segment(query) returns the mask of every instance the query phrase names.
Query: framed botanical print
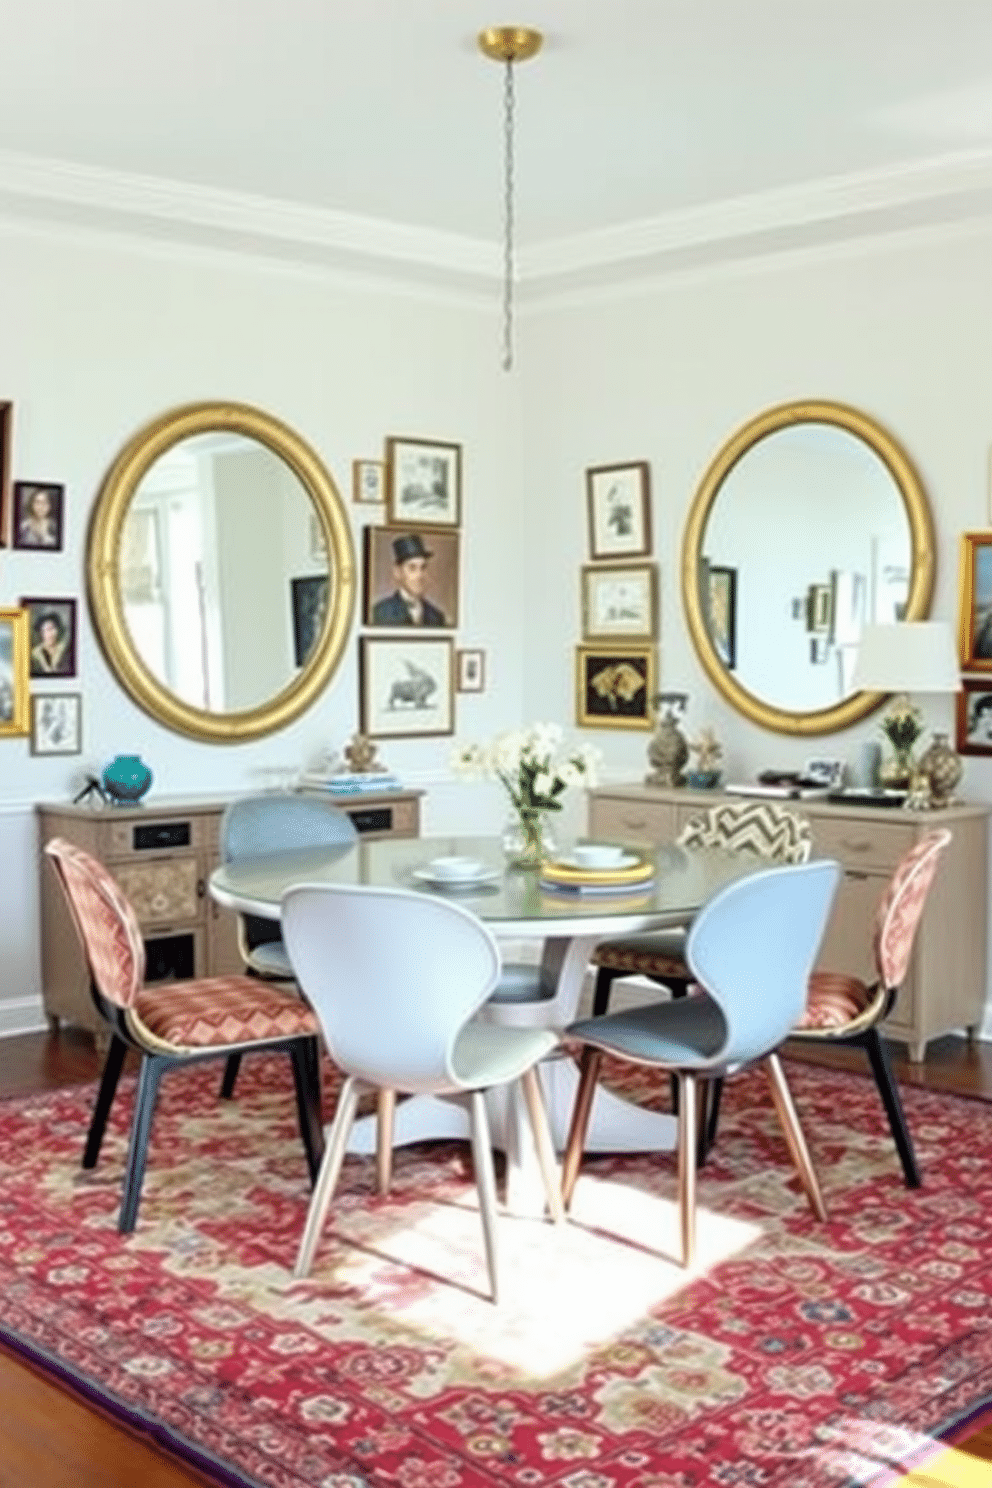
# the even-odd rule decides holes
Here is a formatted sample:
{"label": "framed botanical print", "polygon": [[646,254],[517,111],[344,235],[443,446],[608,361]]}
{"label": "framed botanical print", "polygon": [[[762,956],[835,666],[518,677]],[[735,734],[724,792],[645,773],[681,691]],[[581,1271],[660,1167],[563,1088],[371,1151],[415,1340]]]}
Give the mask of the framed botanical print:
{"label": "framed botanical print", "polygon": [[584,565],[582,569],[582,631],[584,639],[595,640],[623,638],[649,641],[657,638],[657,570],[655,564],[609,565],[611,566]]}
{"label": "framed botanical print", "polygon": [[458,649],[456,660],[457,680],[457,691],[462,693],[483,692],[485,688],[485,653],[482,649]]}
{"label": "framed botanical print", "polygon": [[0,609],[0,738],[27,734],[29,729],[29,618],[26,609]]}
{"label": "framed botanical print", "polygon": [[461,517],[461,444],[411,437],[390,436],[386,441],[386,482],[387,520],[390,525],[418,527],[457,527]]}
{"label": "framed botanical print", "polygon": [[21,599],[21,605],[28,612],[30,645],[30,677],[35,678],[76,676],[77,601],[72,598],[27,597]]}
{"label": "framed botanical print", "polygon": [[576,721],[578,726],[645,729],[651,729],[651,701],[656,689],[656,665],[654,647],[619,644],[612,646],[580,646],[576,648]]}
{"label": "framed botanical print", "polygon": [[81,753],[81,693],[34,693],[31,697],[31,725],[30,748],[33,755],[75,755]]}
{"label": "framed botanical print", "polygon": [[594,560],[648,555],[651,551],[650,467],[645,460],[616,465],[591,467],[586,470],[590,557]]}
{"label": "framed botanical print", "polygon": [[977,671],[992,671],[992,531],[966,533],[962,535],[959,580],[959,650],[962,669]]}
{"label": "framed botanical print", "polygon": [[453,734],[454,730],[454,646],[450,637],[436,637],[361,636],[359,655],[360,731],[371,738],[416,737]]}

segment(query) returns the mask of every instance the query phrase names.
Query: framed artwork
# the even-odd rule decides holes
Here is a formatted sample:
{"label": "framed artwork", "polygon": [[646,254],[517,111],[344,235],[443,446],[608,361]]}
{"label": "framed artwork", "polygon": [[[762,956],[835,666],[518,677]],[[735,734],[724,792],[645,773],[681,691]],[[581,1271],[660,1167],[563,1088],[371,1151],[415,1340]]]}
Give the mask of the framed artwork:
{"label": "framed artwork", "polygon": [[75,755],[81,753],[81,693],[36,693],[31,696],[31,717],[30,748],[32,755]]}
{"label": "framed artwork", "polygon": [[63,548],[64,486],[59,484],[36,482],[15,482],[13,488],[12,547],[19,549],[58,551]]}
{"label": "framed artwork", "polygon": [[736,638],[737,568],[719,565],[709,565],[708,572],[707,609],[710,635],[717,654],[727,670],[734,670],[736,663]]}
{"label": "framed artwork", "polygon": [[425,533],[403,528],[367,526],[364,530],[363,618],[366,626],[379,627],[455,628],[458,621],[460,535],[458,531],[431,530]]}
{"label": "framed artwork", "polygon": [[831,627],[832,611],[832,592],[830,583],[823,584],[811,584],[807,591],[806,609],[807,617],[807,630],[811,633],[829,633]]}
{"label": "framed artwork", "polygon": [[389,436],[386,441],[386,484],[387,518],[390,525],[420,527],[451,527],[459,525],[461,512],[461,448],[460,444],[409,437]]}
{"label": "framed artwork", "polygon": [[290,578],[294,657],[294,663],[298,667],[305,665],[323,629],[327,610],[329,580],[327,574]]}
{"label": "framed artwork", "polygon": [[590,467],[586,471],[590,555],[593,560],[646,555],[651,553],[650,476],[648,462],[639,461],[611,466]]}
{"label": "framed artwork", "polygon": [[961,690],[956,694],[956,747],[959,754],[992,757],[992,679],[976,678],[962,678]]}
{"label": "framed artwork", "polygon": [[29,661],[30,677],[35,678],[76,676],[77,603],[73,598],[26,597],[21,599],[21,607],[28,611],[30,652]]}
{"label": "framed artwork", "polygon": [[375,460],[357,459],[352,461],[352,498],[355,503],[380,504],[385,501],[386,468],[384,462]]}
{"label": "framed artwork", "polygon": [[0,609],[0,738],[27,734],[29,729],[29,654],[30,644],[29,617],[25,609]]}
{"label": "framed artwork", "polygon": [[417,737],[452,734],[454,730],[453,642],[450,637],[424,638],[362,636],[360,640],[359,664],[360,728],[362,733],[372,738]]}
{"label": "framed artwork", "polygon": [[959,650],[962,669],[978,671],[992,671],[992,531],[966,533],[962,535],[959,587]]}
{"label": "framed artwork", "polygon": [[657,571],[654,563],[604,566],[584,565],[582,569],[582,631],[584,639],[627,638],[637,640],[655,640],[657,632]]}
{"label": "framed artwork", "polygon": [[11,514],[10,503],[10,480],[12,437],[12,402],[0,400],[0,545],[6,545],[10,539]]}
{"label": "framed artwork", "polygon": [[462,693],[483,692],[485,685],[485,652],[480,649],[459,649],[456,656],[457,691]]}
{"label": "framed artwork", "polygon": [[652,728],[650,701],[656,690],[655,652],[653,647],[621,645],[615,647],[582,645],[576,648],[576,721],[579,726],[646,729]]}

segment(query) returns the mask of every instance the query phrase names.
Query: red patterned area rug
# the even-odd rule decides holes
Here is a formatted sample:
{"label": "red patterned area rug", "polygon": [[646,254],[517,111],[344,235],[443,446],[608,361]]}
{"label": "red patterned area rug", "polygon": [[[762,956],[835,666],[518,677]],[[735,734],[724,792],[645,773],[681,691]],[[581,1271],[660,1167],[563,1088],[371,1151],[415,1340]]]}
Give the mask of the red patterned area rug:
{"label": "red patterned area rug", "polygon": [[813,1221],[790,1168],[762,1077],[749,1074],[727,1085],[717,1150],[699,1179],[699,1262],[688,1276],[672,1261],[677,1233],[671,1157],[602,1157],[586,1161],[567,1226],[501,1215],[504,1300],[496,1308],[486,1299],[485,1263],[466,1146],[449,1142],[398,1151],[393,1194],[375,1197],[372,1160],[350,1159],[310,1280],[290,1275],[308,1198],[287,1061],[246,1061],[235,1102],[217,1100],[219,1067],[177,1072],[165,1078],[137,1232],[123,1240],[115,1229],[130,1100],[120,1098],[97,1171],[78,1166],[93,1091],[74,1089],[0,1102],[0,1340],[211,1474],[219,1483],[297,1488],[737,1488],[836,1488],[896,1481],[933,1443],[992,1397],[992,1106],[909,1088],[903,1093],[927,1183],[907,1192],[871,1080],[792,1063],[789,1073],[831,1210],[827,1226]]}

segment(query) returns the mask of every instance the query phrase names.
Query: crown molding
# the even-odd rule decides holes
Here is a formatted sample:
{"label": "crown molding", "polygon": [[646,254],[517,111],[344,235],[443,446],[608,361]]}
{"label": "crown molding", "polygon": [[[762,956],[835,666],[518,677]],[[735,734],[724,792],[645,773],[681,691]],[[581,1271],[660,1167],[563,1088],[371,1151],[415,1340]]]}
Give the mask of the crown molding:
{"label": "crown molding", "polygon": [[[489,302],[502,277],[499,243],[289,202],[147,176],[122,173],[0,150],[0,212],[11,217],[239,253],[253,257],[479,296]],[[520,248],[517,253],[520,303],[534,305],[563,292],[616,285],[735,262],[780,251],[798,251],[920,227],[946,226],[992,215],[992,151],[972,151],[753,194]]]}

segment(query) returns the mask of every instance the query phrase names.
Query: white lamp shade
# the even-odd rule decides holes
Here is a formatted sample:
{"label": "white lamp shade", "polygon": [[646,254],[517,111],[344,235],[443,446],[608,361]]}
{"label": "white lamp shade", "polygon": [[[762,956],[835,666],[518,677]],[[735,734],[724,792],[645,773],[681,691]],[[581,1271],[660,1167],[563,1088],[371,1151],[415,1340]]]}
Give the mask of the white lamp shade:
{"label": "white lamp shade", "polygon": [[861,631],[851,685],[857,690],[909,693],[949,693],[959,691],[961,683],[952,630],[948,622],[932,621],[865,624]]}

